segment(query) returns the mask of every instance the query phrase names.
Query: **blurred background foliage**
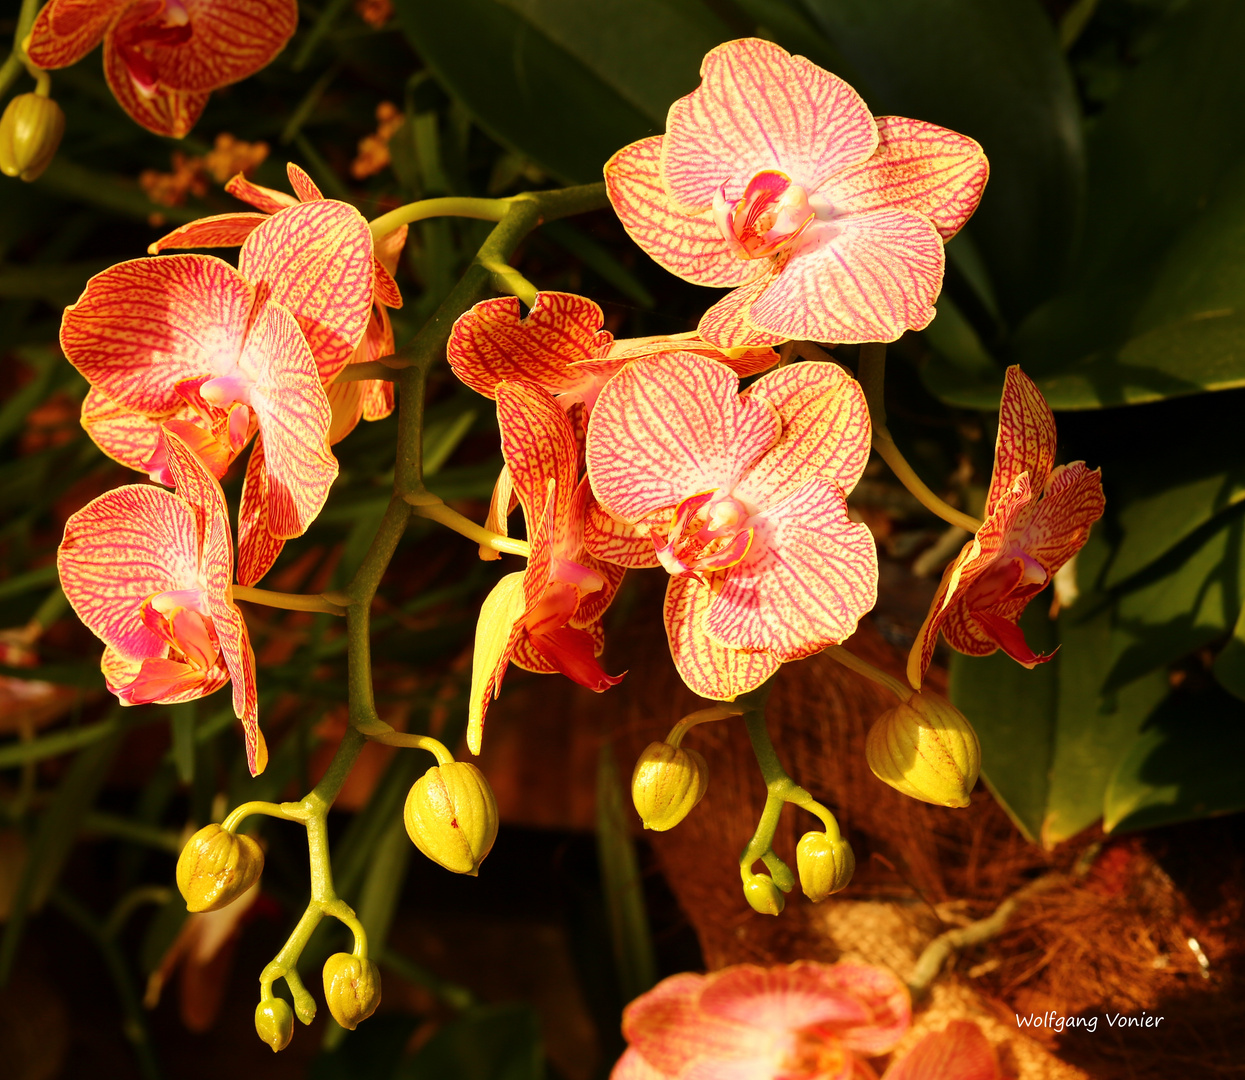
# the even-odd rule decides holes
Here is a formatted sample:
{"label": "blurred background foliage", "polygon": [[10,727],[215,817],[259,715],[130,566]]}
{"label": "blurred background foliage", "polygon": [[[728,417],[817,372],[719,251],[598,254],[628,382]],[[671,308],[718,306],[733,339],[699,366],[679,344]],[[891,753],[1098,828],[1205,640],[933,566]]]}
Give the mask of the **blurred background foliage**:
{"label": "blurred background foliage", "polygon": [[[142,131],[116,106],[94,56],[52,77],[68,121],[59,157],[36,184],[0,184],[0,627],[0,898],[5,901],[0,980],[14,972],[31,918],[61,920],[96,942],[93,990],[123,1010],[125,1034],[149,1077],[160,1069],[141,999],[184,953],[180,1008],[202,1026],[221,1008],[227,947],[203,958],[186,939],[181,901],[168,887],[183,832],[238,802],[307,789],[344,725],[345,641],[331,616],[248,609],[272,759],[264,775],[250,780],[227,700],[120,710],[105,699],[95,640],[67,614],[52,562],[65,518],[91,496],[135,478],[103,457],[76,425],[85,384],[56,348],[60,313],[97,270],[135,256],[173,224],[237,207],[200,163],[220,134],[271,148],[252,178],[283,189],[286,159],[370,217],[416,197],[486,194],[599,179],[602,163],[625,143],[661,131],[670,101],[695,87],[702,54],[723,40],[758,33],[848,78],[874,109],[943,123],[981,141],[993,175],[977,216],[950,245],[946,286],[933,325],[894,346],[893,429],[928,483],[976,513],[985,495],[1003,367],[1021,362],[1059,412],[1062,458],[1102,466],[1109,509],[1077,563],[1078,599],[1057,614],[1031,604],[1025,629],[1035,647],[1061,650],[1051,663],[1028,673],[1004,658],[951,658],[951,692],[981,733],[986,783],[1027,837],[1049,848],[1096,823],[1117,832],[1245,809],[1245,444],[1239,419],[1245,382],[1245,7],[1239,0],[430,0],[321,0],[302,4],[299,30],[280,58],[244,83],[215,93],[191,136],[165,140]],[[337,880],[376,942],[385,942],[399,908],[419,905],[451,920],[484,896],[519,915],[557,908],[600,1040],[589,1064],[545,1047],[531,1005],[483,1005],[479,987],[445,982],[390,939],[379,962],[410,989],[410,1017],[382,1016],[346,1039],[331,1026],[321,1055],[275,1059],[316,1076],[511,1080],[608,1071],[621,1005],[660,975],[698,962],[677,912],[651,907],[667,936],[655,959],[615,762],[601,759],[596,841],[513,833],[486,866],[501,886],[473,898],[412,854],[400,823],[401,798],[427,762],[410,753],[367,760],[344,795],[334,841]],[[373,624],[378,701],[390,722],[456,743],[461,731],[475,611],[501,569],[417,519],[381,592]],[[584,292],[601,302],[617,335],[686,331],[714,297],[651,266],[606,213],[544,227],[523,246],[520,265],[540,287]],[[364,425],[338,448],[342,475],[323,514],[264,583],[291,592],[339,588],[362,559],[389,496],[393,420]],[[434,376],[424,449],[433,490],[482,514],[499,462],[492,408],[440,371]],[[489,229],[484,222],[434,219],[414,227],[398,277],[407,305],[393,316],[400,346],[438,305]],[[305,889],[305,856],[273,822],[256,821],[270,850],[263,899],[250,909],[274,944]],[[437,1020],[415,1054],[404,1053],[420,1016]],[[323,933],[311,951],[322,958],[337,944]],[[625,591],[612,625],[629,617]],[[168,1056],[186,1048],[163,1033]]]}

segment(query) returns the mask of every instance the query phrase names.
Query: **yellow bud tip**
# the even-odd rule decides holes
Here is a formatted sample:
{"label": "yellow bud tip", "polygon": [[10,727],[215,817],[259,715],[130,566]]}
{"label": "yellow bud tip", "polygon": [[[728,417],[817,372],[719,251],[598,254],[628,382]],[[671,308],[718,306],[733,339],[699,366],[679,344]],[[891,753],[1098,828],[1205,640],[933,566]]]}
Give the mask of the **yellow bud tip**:
{"label": "yellow bud tip", "polygon": [[185,845],[178,859],[175,876],[179,890],[186,902],[188,911],[194,913],[218,910],[230,904],[250,888],[262,874],[264,862],[262,850],[253,838],[228,832],[216,823],[197,831]]}
{"label": "yellow bud tip", "polygon": [[664,832],[678,825],[705,795],[708,782],[708,767],[704,757],[694,750],[673,746],[665,742],[653,742],[642,752],[633,771],[631,787],[633,802],[645,829]]}
{"label": "yellow bud tip", "polygon": [[288,1004],[282,998],[272,998],[260,1002],[257,1006],[254,1019],[257,1033],[261,1040],[268,1044],[275,1054],[289,1046],[293,1032],[293,1014]]}
{"label": "yellow bud tip", "polygon": [[869,730],[866,743],[866,758],[871,769],[877,777],[905,795],[936,805],[959,808],[967,806],[980,769],[980,745],[971,725],[961,712],[944,699],[928,692],[917,692],[905,703],[884,712]]}
{"label": "yellow bud tip", "polygon": [[478,877],[479,866],[490,851],[497,836],[499,817],[495,798],[487,781],[478,768],[469,762],[450,762],[432,767],[410,788],[404,809],[404,823],[412,842],[429,858],[452,872]]}
{"label": "yellow bud tip", "polygon": [[768,875],[754,875],[744,882],[744,893],[748,903],[757,913],[777,916],[785,908],[785,898],[782,892]]}

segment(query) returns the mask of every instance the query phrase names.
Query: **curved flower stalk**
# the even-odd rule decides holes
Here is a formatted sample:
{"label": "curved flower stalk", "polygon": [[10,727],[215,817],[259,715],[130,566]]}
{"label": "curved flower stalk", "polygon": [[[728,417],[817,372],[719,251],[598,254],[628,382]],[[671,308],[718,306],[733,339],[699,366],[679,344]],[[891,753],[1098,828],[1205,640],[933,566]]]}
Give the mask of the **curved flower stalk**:
{"label": "curved flower stalk", "polygon": [[345,203],[323,200],[291,206],[263,219],[244,240],[237,269],[214,257],[188,254],[135,260],[117,265],[91,279],[78,303],[66,309],[60,337],[65,354],[93,386],[82,412],[84,426],[105,452],[128,466],[167,480],[158,454],[160,425],[171,422],[220,477],[254,432],[256,437],[239,512],[239,581],[249,586],[268,570],[286,539],[302,534],[321,508],[338,468],[328,446],[332,410],[321,383],[344,367],[365,336],[373,302],[372,239],[363,217]]}
{"label": "curved flower stalk", "polygon": [[469,707],[468,744],[473,753],[479,753],[487,705],[497,694],[510,661],[527,670],[544,673],[559,672],[593,691],[602,692],[622,679],[605,673],[597,660],[605,645],[601,620],[621,581],[624,568],[596,560],[584,547],[583,520],[589,491],[588,478],[578,479],[578,444],[566,413],[546,390],[532,383],[505,381],[495,386],[503,455],[527,522],[531,551],[526,571],[503,577],[481,610]]}
{"label": "curved flower stalk", "polygon": [[63,68],[77,62],[102,41],[104,46],[104,74],[120,106],[139,124],[157,134],[181,138],[190,131],[205,106],[211,91],[238,81],[266,66],[282,49],[297,27],[298,12],[295,0],[50,0],[34,22],[26,52],[32,62],[43,69]]}
{"label": "curved flower stalk", "polygon": [[944,271],[943,244],[961,228],[975,209],[988,176],[988,163],[977,142],[936,125],[898,117],[873,117],[857,92],[837,77],[763,39],[741,39],[718,46],[704,58],[701,87],[671,105],[665,135],[642,140],[621,150],[604,167],[611,202],[631,237],[664,268],[696,284],[735,289],[705,313],[698,330],[704,340],[726,348],[802,339],[851,343],[896,340],[906,329],[921,329],[931,322]]}
{"label": "curved flower stalk", "polygon": [[[303,202],[321,201],[325,196],[302,168],[291,162],[287,164],[287,175],[296,196],[254,184],[240,172],[226,184],[226,191],[262,212],[238,212],[211,216],[184,225],[149,245],[150,255],[173,249],[242,246],[253,231],[271,215]],[[365,335],[347,363],[360,363],[375,360],[394,352],[394,337],[388,309],[402,307],[402,298],[393,276],[409,230],[405,224],[377,241],[373,261],[374,284],[372,310]],[[338,357],[336,350],[320,364],[333,413],[330,443],[336,445],[352,431],[360,419],[375,420],[389,416],[394,406],[393,382],[386,380],[360,380],[336,382]],[[316,330],[303,326],[313,337]]]}
{"label": "curved flower stalk", "polygon": [[860,385],[835,364],[799,363],[769,373],[740,395],[736,376],[720,364],[695,354],[674,353],[629,364],[601,391],[589,425],[586,457],[593,490],[604,511],[634,531],[648,535],[646,556],[609,542],[597,547],[589,531],[588,549],[606,560],[633,557],[626,565],[664,565],[672,575],[666,595],[665,624],[675,663],[688,686],[705,697],[729,700],[759,685],[785,661],[801,658],[848,638],[876,599],[877,555],[869,529],[849,519],[845,499],[860,477],[869,457],[870,422]]}
{"label": "curved flower stalk", "polygon": [[985,510],[985,521],[945,572],[930,610],[909,655],[908,676],[912,686],[919,689],[940,632],[955,651],[981,657],[1000,649],[1029,669],[1053,656],[1034,654],[1017,623],[1026,605],[1086,543],[1092,525],[1105,509],[1100,470],[1091,470],[1081,461],[1055,467],[1056,433],[1054,415],[1033,381],[1014,365],[1007,369],[1001,404],[993,473]]}
{"label": "curved flower stalk", "polygon": [[234,712],[243,723],[249,768],[254,776],[265,768],[268,753],[258,725],[254,658],[243,618],[231,598],[233,547],[225,499],[217,481],[186,441],[172,430],[164,432],[168,464],[177,492],[147,485],[132,485],[108,491],[69,518],[58,554],[58,568],[64,593],[80,618],[106,645],[101,665],[109,689],[125,704],[183,702],[208,695],[232,680]]}
{"label": "curved flower stalk", "polygon": [[611,1080],[661,1080],[674,1077],[701,1080],[869,1080],[877,1075],[864,1059],[891,1052],[912,1022],[908,990],[897,977],[884,968],[846,962],[831,965],[802,961],[786,966],[735,965],[706,975],[686,973],[669,977],[625,1008],[622,1029],[629,1046],[611,1074]]}

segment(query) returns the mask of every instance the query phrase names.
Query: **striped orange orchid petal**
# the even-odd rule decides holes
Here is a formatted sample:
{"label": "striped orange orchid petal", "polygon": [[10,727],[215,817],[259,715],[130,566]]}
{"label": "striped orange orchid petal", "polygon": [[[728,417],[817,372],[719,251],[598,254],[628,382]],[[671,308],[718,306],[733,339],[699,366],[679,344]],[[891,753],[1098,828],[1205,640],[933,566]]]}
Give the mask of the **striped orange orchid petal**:
{"label": "striped orange orchid petal", "polygon": [[665,189],[675,202],[688,209],[709,207],[719,187],[725,183],[727,198],[738,199],[752,175],[765,170],[780,170],[809,191],[818,189],[833,174],[868,159],[878,144],[878,130],[864,101],[847,83],[802,57],[793,56],[771,42],[753,38],[728,42],[708,52],[701,66],[702,85],[670,107],[661,158],[661,173]]}
{"label": "striped orange orchid petal", "polygon": [[248,281],[267,289],[269,298],[291,311],[303,330],[324,382],[333,378],[347,364],[366,331],[372,309],[374,276],[372,237],[365,220],[352,206],[332,200],[316,200],[278,211],[251,233],[242,247],[238,268]]}
{"label": "striped orange orchid petal", "polygon": [[[128,659],[106,644],[100,665],[108,690],[119,698],[123,705],[157,702],[161,704],[177,704],[199,699],[220,689],[230,681],[230,673],[223,664],[216,665],[206,672],[198,671],[185,664],[163,658]],[[135,693],[135,687],[141,687],[143,692]]]}
{"label": "striped orange orchid petal", "polygon": [[765,520],[744,560],[728,571],[703,623],[704,631],[729,648],[763,650],[783,660],[796,659],[847,639],[876,601],[878,569],[876,545],[866,525],[849,520],[844,492],[830,479],[811,478],[785,500],[764,510]]}
{"label": "striped orange orchid petal", "polygon": [[578,449],[570,422],[565,412],[548,391],[532,382],[504,381],[495,387],[502,453],[514,488],[531,529],[539,513],[546,509],[548,492],[553,491],[553,502],[548,504],[546,525],[551,544],[560,545],[569,529],[578,468]]}
{"label": "striped orange orchid petal", "polygon": [[746,502],[767,506],[774,505],[795,492],[808,479],[818,476],[832,480],[846,495],[854,489],[868,463],[871,446],[871,425],[867,404],[859,383],[835,363],[796,363],[767,374],[751,386],[747,393],[767,400],[777,411],[782,424],[782,436],[751,469],[735,490]]}
{"label": "striped orange orchid petal", "polygon": [[1039,563],[1052,575],[1079,551],[1087,541],[1092,524],[1101,517],[1105,509],[1100,469],[1091,470],[1080,461],[1053,469],[1039,500],[1021,529],[1019,545],[1024,552]]}
{"label": "striped orange orchid petal", "polygon": [[244,477],[238,515],[238,555],[237,582],[242,585],[253,585],[265,575],[275,562],[284,547],[285,540],[273,535],[268,526],[267,501],[267,482],[263,441],[261,436],[255,439]]}
{"label": "striped orange orchid petal", "polygon": [[609,197],[625,229],[635,242],[661,266],[688,281],[710,287],[731,287],[743,284],[757,276],[761,269],[757,265],[738,258],[727,246],[706,202],[699,210],[682,210],[668,195],[662,185],[660,167],[663,136],[655,136],[632,144],[615,154],[605,166],[604,173]]}
{"label": "striped orange orchid petal", "polygon": [[32,27],[26,53],[33,63],[46,70],[62,68],[77,62],[99,44],[109,26],[133,0],[50,0],[39,13]]}
{"label": "striped orange orchid petal", "polygon": [[980,145],[971,138],[930,123],[899,117],[880,117],[876,120],[880,137],[878,148],[867,160],[834,176],[821,191],[842,212],[849,215],[893,207],[916,211],[933,222],[945,242],[955,235],[976,209],[988,178],[989,165]]}
{"label": "striped orange orchid petal", "polygon": [[241,246],[253,230],[267,219],[267,215],[252,213],[230,213],[202,218],[181,226],[148,246],[148,254],[155,255],[165,250],[176,249],[230,247]]}
{"label": "striped orange orchid petal", "polygon": [[174,90],[158,83],[149,88],[142,88],[136,82],[121,50],[117,48],[115,37],[111,32],[104,39],[104,70],[106,81],[120,105],[134,121],[155,134],[178,138],[184,137],[194,126],[206,105],[210,96],[208,92]]}
{"label": "striped orange orchid petal", "polygon": [[118,264],[91,278],[78,302],[65,310],[60,338],[65,355],[95,388],[119,406],[157,419],[171,416],[185,405],[176,387],[183,381],[232,372],[241,352],[254,300],[254,289],[232,266],[214,257],[189,254],[140,259]]}
{"label": "striped orange orchid petal", "polygon": [[408,237],[409,227],[405,224],[375,240],[375,253],[381,264],[390,275],[395,275],[400,257]]}
{"label": "striped orange orchid petal", "polygon": [[[583,565],[596,572],[603,578],[605,583],[601,589],[584,594],[574,614],[567,624],[576,628],[587,629],[595,633],[606,611],[616,596],[626,572],[626,567],[597,559],[585,552],[581,557]],[[602,647],[604,638],[602,629],[601,633]],[[602,649],[597,649],[598,656]]]}
{"label": "striped orange orchid petal", "polygon": [[699,337],[711,345],[720,349],[754,348],[776,345],[788,340],[788,335],[759,329],[750,319],[750,311],[754,302],[761,297],[775,278],[768,269],[763,275],[752,282],[732,291],[708,309],[701,318],[697,330]]}
{"label": "striped orange orchid petal", "polygon": [[709,699],[729,701],[759,686],[781,666],[782,661],[772,653],[728,648],[706,633],[704,622],[723,578],[720,572],[701,579],[689,576],[674,576],[668,583],[664,607],[664,622],[674,663],[686,685],[696,693]]}
{"label": "striped orange orchid petal", "polygon": [[403,300],[399,289],[391,273],[380,259],[374,255],[373,260],[374,282],[374,298],[376,302],[390,308],[398,309],[403,306]]}
{"label": "striped orange orchid petal", "polygon": [[295,197],[286,193],[255,184],[242,173],[238,173],[225,184],[225,190],[236,198],[248,203],[266,214],[273,214],[281,210],[298,204],[299,200]]}
{"label": "striped orange orchid petal", "polygon": [[958,1019],[949,1022],[943,1030],[927,1034],[914,1046],[893,1062],[886,1072],[886,1080],[1001,1080],[1002,1074],[994,1048],[975,1022]]}
{"label": "striped orange orchid petal", "polygon": [[791,338],[849,343],[897,340],[907,329],[923,329],[935,316],[933,305],[940,292],[945,261],[942,239],[932,221],[911,210],[887,209],[815,224],[805,232],[806,245],[795,252],[748,310],[748,320],[760,329]]}
{"label": "striped orange orchid petal", "polygon": [[[116,405],[92,386],[84,399],[80,420],[88,435],[107,456],[127,467],[140,472],[150,472],[149,464],[161,446],[161,429],[159,421]],[[178,415],[190,418],[194,412],[188,404]]]}
{"label": "striped orange orchid petal", "polygon": [[320,189],[306,172],[299,166],[292,162],[287,162],[287,176],[294,191],[299,201],[308,202],[322,200],[324,197]]}
{"label": "striped orange orchid petal", "polygon": [[628,363],[601,391],[588,426],[587,463],[595,497],[611,515],[634,524],[657,510],[672,508],[692,493],[730,489],[779,438],[782,424],[774,407],[762,398],[738,395],[739,378],[726,367],[691,353],[669,353]]}
{"label": "striped orange orchid petal", "polygon": [[770,369],[779,361],[778,353],[769,345],[759,345],[726,351],[695,335],[681,335],[673,337],[663,335],[643,338],[617,340],[611,344],[606,355],[609,360],[628,359],[674,351],[689,352],[704,356],[724,364],[742,378],[758,374]]}
{"label": "striped orange orchid petal", "polygon": [[135,80],[157,80],[160,85],[174,91],[205,93],[238,81],[267,65],[285,45],[297,26],[298,14],[296,0],[180,0],[174,4],[132,3],[108,33],[125,57]]}
{"label": "striped orange orchid petal", "polygon": [[285,540],[302,534],[322,508],[339,467],[329,448],[331,409],[312,355],[293,315],[278,303],[266,302],[255,312],[239,367],[255,372],[248,399],[264,438],[265,485],[269,533]]}
{"label": "striped orange orchid petal", "polygon": [[992,477],[986,505],[987,516],[992,512],[996,504],[1011,488],[1017,476],[1027,472],[1032,490],[1038,493],[1044,488],[1053,468],[1057,441],[1057,435],[1054,414],[1034,382],[1016,364],[1007,368],[1001,403]]}
{"label": "striped orange orchid petal", "polygon": [[641,569],[660,565],[653,541],[647,532],[638,531],[636,526],[614,518],[593,498],[588,504],[584,526],[585,546],[592,555],[601,560],[627,568]]}
{"label": "striped orange orchid petal", "polygon": [[448,360],[458,378],[485,397],[494,397],[496,385],[505,380],[524,380],[539,384],[553,394],[573,392],[585,382],[586,374],[571,367],[574,363],[599,359],[614,339],[603,327],[604,317],[600,307],[590,300],[576,294],[539,291],[530,311],[523,317],[517,297],[500,297],[478,303],[455,322],[447,347]]}

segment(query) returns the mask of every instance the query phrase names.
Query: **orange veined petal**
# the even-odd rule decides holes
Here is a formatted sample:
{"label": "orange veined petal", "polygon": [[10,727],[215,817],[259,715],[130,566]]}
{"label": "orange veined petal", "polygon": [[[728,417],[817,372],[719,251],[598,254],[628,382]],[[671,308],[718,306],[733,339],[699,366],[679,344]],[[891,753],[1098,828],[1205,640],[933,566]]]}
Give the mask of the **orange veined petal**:
{"label": "orange veined petal", "polygon": [[788,339],[786,335],[760,329],[750,320],[751,307],[775,279],[774,260],[756,260],[765,264],[764,273],[751,282],[735,289],[709,308],[701,317],[697,332],[703,340],[717,348],[733,350],[751,349],[779,344]]}
{"label": "orange veined petal", "polygon": [[893,1062],[886,1072],[886,1080],[1000,1080],[1001,1072],[995,1051],[976,1023],[963,1020],[951,1020],[943,1030],[927,1034],[906,1053]]}
{"label": "orange veined petal", "polygon": [[[515,490],[523,507],[530,531],[540,514],[545,511],[550,544],[559,549],[566,540],[578,474],[578,450],[570,422],[565,412],[548,391],[533,383],[506,381],[496,386],[497,411],[503,456]],[[552,504],[546,503],[550,489],[554,492]]]}
{"label": "orange veined petal", "polygon": [[1057,436],[1054,415],[1034,382],[1015,364],[1007,368],[1000,406],[999,426],[994,457],[994,467],[986,505],[986,515],[991,514],[996,504],[1010,489],[1018,475],[1027,472],[1032,490],[1036,493],[1045,487],[1054,464]]}
{"label": "orange veined petal", "polygon": [[31,61],[39,67],[47,70],[61,68],[75,63],[87,54],[102,40],[109,25],[132,0],[50,0],[39,13],[31,29],[27,54]]}
{"label": "orange veined petal", "polygon": [[292,195],[255,184],[242,173],[238,173],[225,184],[225,190],[236,198],[250,204],[266,214],[272,214],[299,203],[299,199]]}
{"label": "orange veined petal", "polygon": [[608,359],[632,359],[666,352],[677,351],[696,353],[724,364],[742,378],[762,373],[773,367],[780,360],[777,352],[766,344],[726,350],[714,345],[694,334],[681,334],[676,336],[661,335],[642,338],[617,340],[610,346],[606,355]]}
{"label": "orange veined petal", "polygon": [[669,353],[628,363],[601,391],[590,419],[586,457],[595,497],[612,516],[635,523],[654,511],[674,507],[690,494],[720,489],[729,492],[753,464],[778,441],[782,426],[776,409],[763,399],[738,393],[739,378],[722,365],[691,353]]}
{"label": "orange veined petal", "polygon": [[209,100],[209,92],[174,90],[158,84],[147,93],[138,86],[116,44],[114,34],[108,34],[104,41],[104,71],[107,82],[119,104],[134,121],[155,134],[179,138],[185,136],[195,124]]}
{"label": "orange veined petal", "polygon": [[273,535],[268,527],[267,480],[262,434],[254,442],[245,473],[238,515],[238,557],[237,580],[240,585],[253,585],[267,573],[283,549],[285,540]]}
{"label": "orange veined petal", "polygon": [[606,563],[637,569],[653,567],[660,565],[652,538],[648,533],[639,531],[636,526],[614,518],[593,498],[588,505],[585,517],[584,530],[585,547],[592,555]]}
{"label": "orange veined petal", "polygon": [[955,235],[973,214],[981,198],[990,168],[981,146],[969,137],[924,121],[895,117],[878,117],[877,124],[881,142],[870,158],[834,176],[818,193],[846,216],[887,208],[900,208],[916,211],[932,221],[945,242]]}
{"label": "orange veined petal", "polygon": [[243,245],[239,258],[239,270],[249,282],[268,287],[268,297],[293,313],[309,344],[323,381],[329,381],[346,365],[366,332],[372,309],[374,277],[372,237],[365,220],[352,206],[332,200],[316,200],[278,211],[252,232]]}
{"label": "orange veined petal", "polygon": [[865,103],[847,83],[803,57],[791,55],[772,42],[749,37],[720,45],[707,54],[701,66],[702,84],[670,107],[662,149],[661,174],[666,194],[686,209],[709,207],[719,186],[726,184],[725,197],[733,204],[756,173],[778,169],[811,193],[835,173],[868,159],[878,144],[877,127]]}
{"label": "orange veined petal", "polygon": [[1091,470],[1082,462],[1074,462],[1066,466],[1058,466],[1051,472],[1041,498],[1035,506],[1030,504],[1027,520],[1019,528],[1018,546],[1029,556],[1042,565],[1051,577],[1084,546],[1093,523],[1101,517],[1105,507],[1100,470]]}
{"label": "orange veined petal", "polygon": [[148,253],[152,255],[171,249],[208,248],[241,246],[253,230],[267,219],[267,215],[252,213],[230,213],[202,218],[181,226],[148,246]]}
{"label": "orange veined petal", "polygon": [[292,162],[288,162],[286,172],[292,187],[300,202],[310,202],[322,200],[324,197],[320,189],[306,172],[299,166]]}
{"label": "orange veined petal", "polygon": [[[150,463],[161,447],[161,422],[114,404],[103,394],[92,386],[84,397],[80,421],[83,428],[103,453],[123,465],[136,471],[151,473]],[[193,415],[193,409],[187,404],[178,415],[190,419]]]}
{"label": "orange veined petal", "polygon": [[196,700],[215,692],[230,681],[230,673],[223,663],[218,663],[205,671],[192,668],[188,665],[164,658],[126,659],[110,646],[105,646],[100,665],[108,690],[116,696],[123,706],[146,703],[173,704]]}
{"label": "orange veined petal", "polygon": [[889,209],[815,222],[804,234],[781,268],[749,308],[747,318],[756,327],[788,338],[848,343],[897,340],[908,329],[922,329],[934,318],[934,303],[941,290],[945,260],[942,239],[931,221],[913,210]]}
{"label": "orange veined petal", "polygon": [[692,211],[681,209],[663,189],[660,171],[662,136],[655,136],[632,144],[615,154],[606,165],[604,171],[608,194],[613,208],[630,236],[646,253],[667,270],[693,283],[713,287],[730,287],[743,284],[763,272],[763,264],[739,259],[734,255],[716,224],[708,207]]}

